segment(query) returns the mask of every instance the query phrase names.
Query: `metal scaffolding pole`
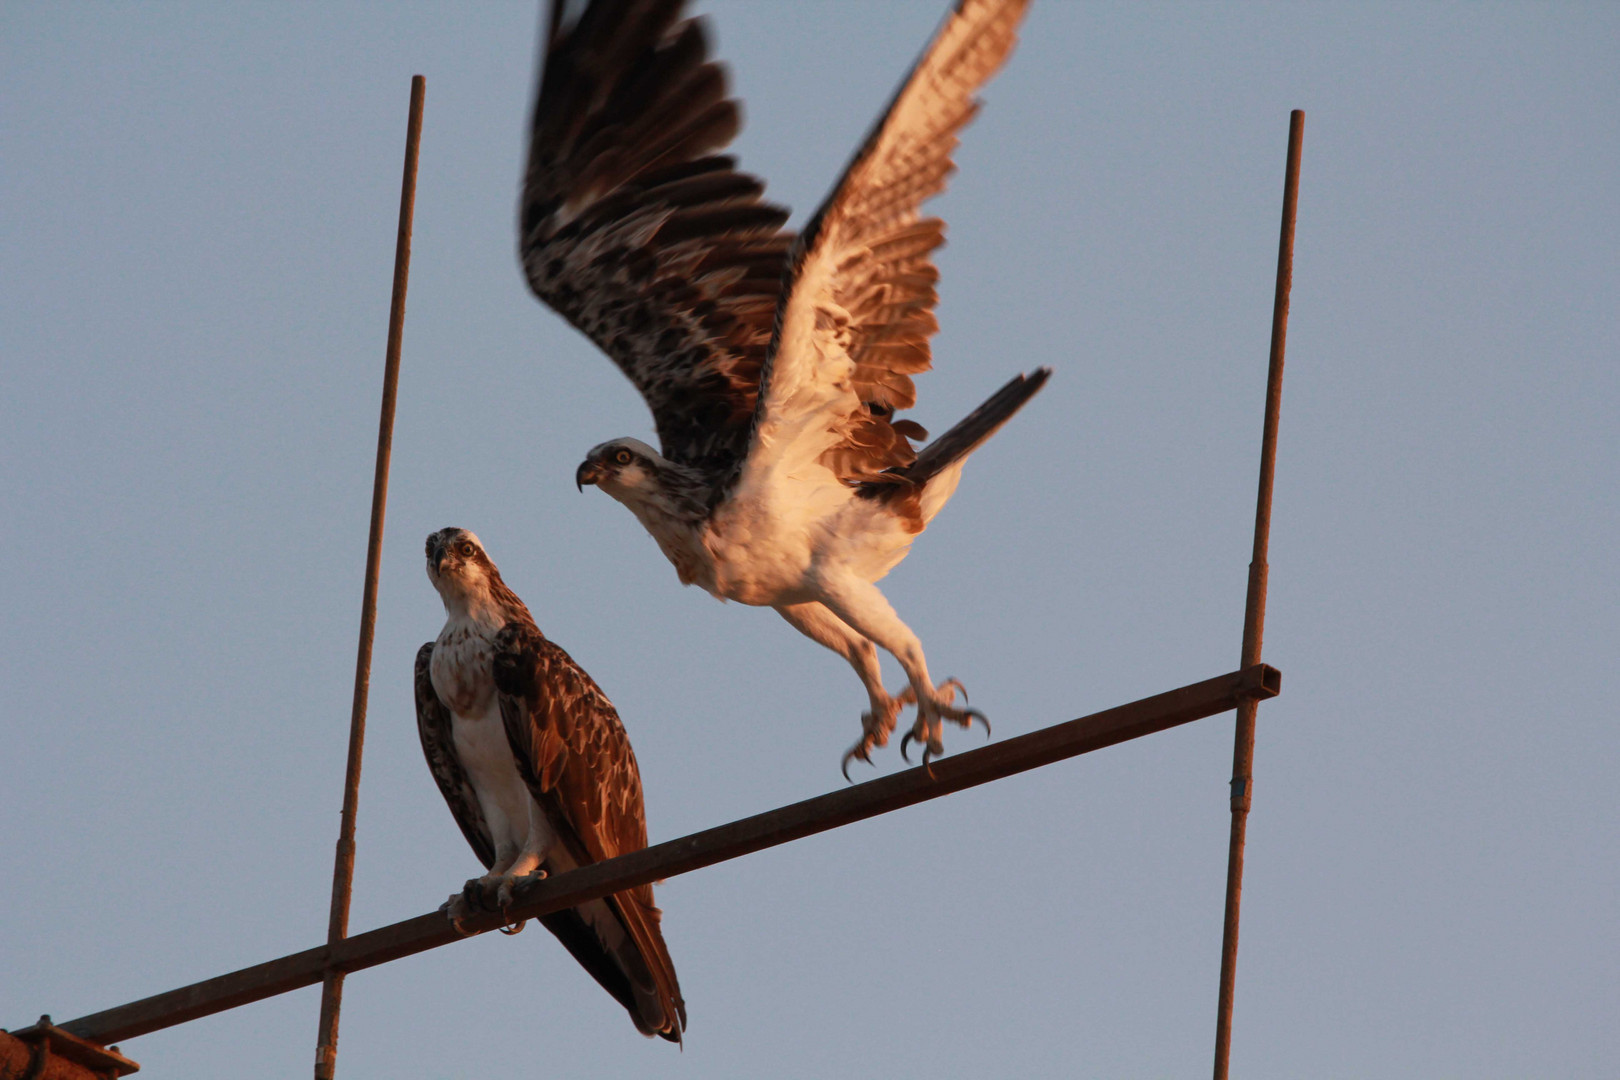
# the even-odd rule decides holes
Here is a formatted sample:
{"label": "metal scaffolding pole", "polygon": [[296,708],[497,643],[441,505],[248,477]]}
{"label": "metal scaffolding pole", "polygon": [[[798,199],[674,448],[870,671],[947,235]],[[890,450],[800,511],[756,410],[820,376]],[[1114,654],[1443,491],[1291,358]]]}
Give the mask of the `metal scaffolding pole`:
{"label": "metal scaffolding pole", "polygon": [[[355,832],[385,514],[407,286],[419,145],[425,92],[425,77],[418,75],[412,78],[388,334],[361,621],[358,646],[340,834],[336,849],[328,933],[328,949],[342,941],[347,934],[355,855]],[[314,1075],[317,1080],[331,1080],[334,1074],[344,972],[332,967],[323,973],[323,987]]]}
{"label": "metal scaffolding pole", "polygon": [[[1237,708],[1245,701],[1275,696],[1280,690],[1280,672],[1262,665],[1224,675],[862,783],[521,886],[506,913],[481,913],[462,921],[467,936],[704,867]],[[441,910],[64,1023],[60,1028],[74,1036],[102,1044],[127,1039],[321,982],[326,973],[360,970],[464,939]]]}
{"label": "metal scaffolding pole", "polygon": [[[1291,112],[1271,341],[1253,550],[1249,573],[1240,666],[1247,668],[1260,663],[1267,591],[1269,530],[1291,282],[1297,199],[1304,112],[1298,109]],[[1252,775],[1257,699],[1248,699],[1237,706],[1234,755],[1230,800],[1231,819],[1214,1067],[1214,1080],[1226,1080],[1228,1072],[1246,828],[1252,793]]]}

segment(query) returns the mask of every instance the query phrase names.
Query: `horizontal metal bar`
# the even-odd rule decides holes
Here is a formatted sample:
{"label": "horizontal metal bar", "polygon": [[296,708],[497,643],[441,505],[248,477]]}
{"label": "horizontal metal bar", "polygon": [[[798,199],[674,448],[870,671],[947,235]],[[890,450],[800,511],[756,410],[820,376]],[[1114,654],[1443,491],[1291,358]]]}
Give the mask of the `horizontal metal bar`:
{"label": "horizontal metal bar", "polygon": [[[650,882],[660,880],[1236,708],[1240,701],[1270,698],[1280,691],[1280,672],[1266,665],[1258,665],[946,758],[663,843],[522,887],[506,914],[477,914],[462,922],[469,934],[485,933],[515,919],[535,917]],[[124,1040],[322,981],[327,968],[350,973],[462,939],[443,913],[437,911],[61,1024],[67,1032],[103,1044]]]}

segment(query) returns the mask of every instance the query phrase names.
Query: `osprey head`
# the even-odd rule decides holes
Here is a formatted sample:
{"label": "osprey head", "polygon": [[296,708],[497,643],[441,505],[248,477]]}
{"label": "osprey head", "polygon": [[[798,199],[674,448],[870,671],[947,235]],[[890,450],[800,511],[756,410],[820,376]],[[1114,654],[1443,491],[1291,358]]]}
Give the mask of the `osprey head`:
{"label": "osprey head", "polygon": [[636,439],[626,437],[605,442],[592,449],[576,471],[576,486],[582,491],[585,484],[594,484],[622,502],[635,499],[639,496],[644,499],[652,497],[660,490],[659,477],[669,463],[646,443]]}
{"label": "osprey head", "polygon": [[461,592],[473,591],[497,574],[478,537],[469,530],[448,526],[431,534],[426,539],[427,574],[441,595],[446,595],[446,590]]}

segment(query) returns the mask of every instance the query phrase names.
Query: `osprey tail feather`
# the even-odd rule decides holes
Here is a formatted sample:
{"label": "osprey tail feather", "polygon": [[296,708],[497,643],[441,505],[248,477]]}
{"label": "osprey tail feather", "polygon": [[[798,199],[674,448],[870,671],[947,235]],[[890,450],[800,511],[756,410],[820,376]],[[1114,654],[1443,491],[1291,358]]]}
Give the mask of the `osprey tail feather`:
{"label": "osprey tail feather", "polygon": [[627,1011],[638,1031],[647,1036],[657,1035],[669,1041],[680,1042],[685,1023],[685,1009],[671,960],[657,926],[623,911],[624,897],[616,896],[541,917],[540,921],[564,946],[579,964]]}
{"label": "osprey tail feather", "polygon": [[1029,375],[1017,375],[961,421],[920,451],[912,465],[886,472],[883,479],[861,483],[856,490],[864,497],[884,500],[899,513],[912,533],[921,532],[954,492],[963,461],[997,431],[1043,387],[1052,371],[1042,366]]}
{"label": "osprey tail feather", "polygon": [[1043,366],[1030,375],[1017,375],[966,417],[919,452],[915,461],[897,473],[912,484],[922,486],[953,464],[965,458],[986,441],[1044,386],[1052,370]]}

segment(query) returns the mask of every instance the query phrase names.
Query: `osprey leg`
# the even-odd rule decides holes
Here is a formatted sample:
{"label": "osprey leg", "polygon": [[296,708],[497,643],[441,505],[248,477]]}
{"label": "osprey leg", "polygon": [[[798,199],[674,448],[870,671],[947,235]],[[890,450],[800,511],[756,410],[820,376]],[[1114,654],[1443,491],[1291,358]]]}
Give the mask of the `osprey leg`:
{"label": "osprey leg", "polygon": [[528,803],[529,817],[528,834],[521,849],[500,877],[497,889],[497,902],[502,910],[512,903],[514,887],[525,878],[545,878],[546,872],[543,867],[554,841],[554,836],[545,818],[545,813],[537,803],[532,800]]}
{"label": "osprey leg", "polygon": [[979,710],[955,707],[955,691],[961,688],[961,682],[950,678],[936,687],[930,679],[920,640],[898,616],[875,584],[844,575],[834,580],[823,578],[820,582],[827,607],[847,625],[893,655],[905,670],[917,705],[917,716],[910,737],[925,745],[924,763],[943,752],[942,721],[948,719],[965,728],[977,719],[989,729],[988,721]]}
{"label": "osprey leg", "polygon": [[871,709],[861,715],[863,735],[844,755],[841,766],[847,780],[850,761],[857,759],[870,763],[870,753],[873,748],[886,746],[894,729],[901,705],[913,701],[909,686],[896,695],[890,695],[882,683],[876,648],[872,642],[852,629],[822,604],[815,602],[776,606],[775,610],[792,626],[808,637],[844,657],[860,678],[869,695]]}

